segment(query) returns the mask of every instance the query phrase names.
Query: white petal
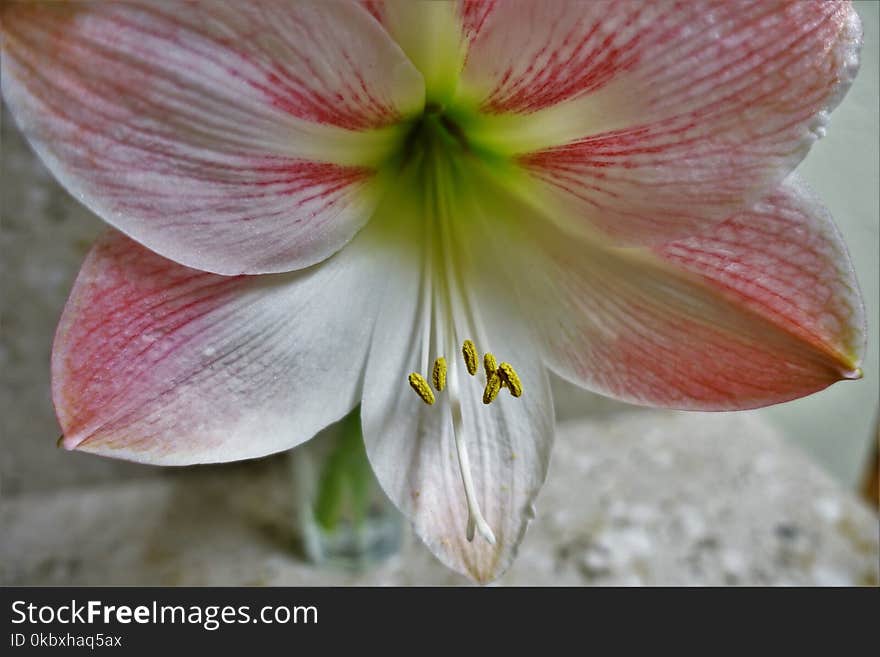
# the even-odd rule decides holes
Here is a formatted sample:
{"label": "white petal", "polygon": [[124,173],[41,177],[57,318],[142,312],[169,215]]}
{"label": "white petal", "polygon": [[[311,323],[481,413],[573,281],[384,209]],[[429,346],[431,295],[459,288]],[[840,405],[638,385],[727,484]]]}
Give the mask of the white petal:
{"label": "white petal", "polygon": [[395,124],[423,107],[424,81],[389,36],[359,5],[344,3],[265,2],[32,2],[4,4],[2,78],[3,93],[20,127],[55,176],[82,202],[113,226],[164,256],[191,267],[224,274],[290,271],[316,263],[341,248],[368,219],[376,203],[375,167],[400,138]]}
{"label": "white petal", "polygon": [[427,102],[445,104],[453,97],[464,61],[465,49],[460,2],[438,2],[434,0],[386,0],[382,2],[366,2],[366,6],[384,26],[424,77]]}
{"label": "white petal", "polygon": [[375,308],[373,287],[382,277],[381,264],[363,244],[365,230],[346,249],[315,267],[290,274],[226,277],[193,270],[161,257],[113,230],[96,244],[83,266],[59,324],[52,356],[53,395],[66,447],[141,462],[170,465],[227,461],[256,457],[296,446],[348,412],[358,401]]}
{"label": "white petal", "polygon": [[[388,277],[367,364],[362,412],[365,441],[370,461],[386,493],[411,520],[416,532],[444,564],[483,583],[499,576],[511,563],[533,512],[533,502],[546,475],[553,432],[552,400],[544,368],[523,323],[505,321],[506,308],[494,299],[475,296],[471,301],[472,324],[463,314],[433,316],[441,332],[454,325],[454,335],[435,335],[426,361],[423,355],[424,329],[431,321],[421,302],[422,263],[419,249],[412,249],[389,261]],[[478,534],[471,543],[467,539],[468,509],[455,442],[450,405],[451,384],[445,391],[434,393],[438,402],[428,407],[408,386],[407,375],[414,371],[429,375],[425,364],[443,354],[450,361],[450,377],[458,377],[462,419],[461,436],[468,452],[477,503],[495,539],[494,546]],[[521,398],[515,399],[504,389],[494,403],[485,406],[481,401],[485,379],[481,371],[473,378],[463,370],[459,348],[465,338],[473,339],[478,347],[514,364],[526,390]],[[402,240],[412,239],[414,230],[401,223],[398,233]],[[438,349],[437,341],[448,345]]]}
{"label": "white petal", "polygon": [[792,180],[787,182],[755,207],[730,218],[702,234],[649,249],[612,247],[563,234],[544,216],[511,205],[494,235],[508,256],[496,261],[500,276],[521,294],[523,312],[510,321],[532,321],[543,340],[548,365],[565,377],[589,389],[634,403],[692,410],[734,410],[778,403],[810,394],[842,379],[858,378],[865,336],[863,307],[849,257],[826,209]]}
{"label": "white petal", "polygon": [[513,0],[494,4],[469,52],[462,86],[470,88],[482,113],[468,129],[483,146],[513,154],[541,185],[528,193],[547,195],[557,202],[574,206],[579,223],[612,238],[617,244],[654,245],[694,234],[755,203],[774,189],[800,162],[827,126],[829,113],[842,99],[858,71],[861,25],[850,2],[782,2],[774,0],[702,0],[695,2],[536,2]]}

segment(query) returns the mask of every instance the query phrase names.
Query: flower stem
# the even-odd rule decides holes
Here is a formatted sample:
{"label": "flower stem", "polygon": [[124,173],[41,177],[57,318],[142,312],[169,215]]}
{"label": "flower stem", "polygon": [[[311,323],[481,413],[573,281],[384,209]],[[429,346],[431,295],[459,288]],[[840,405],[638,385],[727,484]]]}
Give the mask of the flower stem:
{"label": "flower stem", "polygon": [[370,488],[372,475],[363,441],[360,420],[360,407],[356,407],[341,423],[335,445],[325,460],[320,476],[314,508],[316,522],[326,531],[332,531],[337,527],[347,503],[356,526],[361,525],[366,517],[370,499]]}

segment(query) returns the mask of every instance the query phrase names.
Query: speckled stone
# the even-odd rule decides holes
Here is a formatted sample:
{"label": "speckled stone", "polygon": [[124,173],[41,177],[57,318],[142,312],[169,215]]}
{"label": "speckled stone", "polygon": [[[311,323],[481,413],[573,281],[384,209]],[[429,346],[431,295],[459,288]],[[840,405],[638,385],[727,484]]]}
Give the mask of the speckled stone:
{"label": "speckled stone", "polygon": [[[563,423],[559,428],[551,471],[538,503],[538,515],[524,540],[518,560],[499,583],[511,585],[872,585],[878,584],[878,517],[751,413],[711,414],[648,411],[608,415],[595,420]],[[457,584],[466,581],[442,567],[415,539],[409,538],[402,553],[372,570],[358,573],[306,564],[292,549],[292,484],[284,456],[243,464],[176,471],[167,477],[6,498],[0,510],[0,582],[7,585],[122,584],[184,585]]]}
{"label": "speckled stone", "polygon": [[0,307],[2,311],[0,339],[0,429],[2,444],[0,451],[0,486],[4,497],[18,493],[147,474],[151,469],[113,461],[63,453],[54,444],[60,432],[52,407],[49,378],[49,362],[54,329],[75,276],[91,244],[104,228],[101,221],[62,189],[28,147],[4,106],[0,126],[0,218]]}

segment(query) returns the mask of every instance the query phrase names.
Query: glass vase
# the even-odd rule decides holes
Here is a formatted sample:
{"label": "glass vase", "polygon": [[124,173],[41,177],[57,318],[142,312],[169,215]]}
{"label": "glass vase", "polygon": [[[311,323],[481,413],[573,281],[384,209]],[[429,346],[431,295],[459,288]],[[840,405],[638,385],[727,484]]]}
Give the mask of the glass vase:
{"label": "glass vase", "polygon": [[288,453],[293,484],[296,542],[303,557],[315,564],[355,570],[361,570],[380,563],[400,552],[403,544],[404,524],[401,514],[384,494],[367,460],[360,423],[359,406],[342,420],[324,430],[311,440]]}

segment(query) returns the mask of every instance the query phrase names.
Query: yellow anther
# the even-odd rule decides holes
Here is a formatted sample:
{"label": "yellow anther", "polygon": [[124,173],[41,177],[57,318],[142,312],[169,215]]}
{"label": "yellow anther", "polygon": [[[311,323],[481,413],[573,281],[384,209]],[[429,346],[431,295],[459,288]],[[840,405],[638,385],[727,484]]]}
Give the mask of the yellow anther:
{"label": "yellow anther", "polygon": [[433,393],[424,377],[418,373],[413,372],[408,376],[409,383],[412,388],[426,404],[430,405],[434,404],[435,398]]}
{"label": "yellow anther", "polygon": [[485,390],[483,396],[483,404],[489,404],[495,400],[501,388],[501,379],[496,371],[489,376],[488,376]]}
{"label": "yellow anther", "polygon": [[464,341],[462,348],[462,353],[468,373],[472,376],[476,374],[478,365],[478,353],[474,344],[470,339]]}
{"label": "yellow anther", "polygon": [[438,391],[443,391],[446,385],[447,369],[447,361],[443,356],[437,358],[434,362],[432,373],[432,381],[434,388]]}
{"label": "yellow anther", "polygon": [[507,386],[514,397],[520,397],[523,392],[522,384],[514,368],[509,363],[503,362],[498,367],[498,372],[499,376],[503,382]]}
{"label": "yellow anther", "polygon": [[483,363],[484,361],[484,368],[487,379],[491,377],[497,370],[497,362],[495,358],[491,353],[487,352],[484,356]]}

